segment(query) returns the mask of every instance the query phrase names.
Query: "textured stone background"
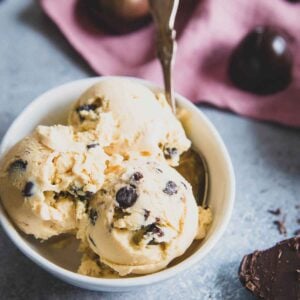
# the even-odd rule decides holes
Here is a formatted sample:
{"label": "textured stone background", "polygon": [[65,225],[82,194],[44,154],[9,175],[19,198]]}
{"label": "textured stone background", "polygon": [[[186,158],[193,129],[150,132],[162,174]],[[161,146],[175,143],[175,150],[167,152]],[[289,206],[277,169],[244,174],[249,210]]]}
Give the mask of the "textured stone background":
{"label": "textured stone background", "polygon": [[[237,179],[237,189],[236,202],[232,219],[226,233],[210,254],[194,268],[169,281],[134,292],[122,293],[99,293],[82,290],[68,285],[53,277],[24,257],[12,244],[0,228],[0,299],[65,299],[91,299],[140,299],[141,295],[145,299],[253,299],[241,286],[237,277],[237,269],[243,255],[257,248],[266,248],[282,238],[272,223],[275,218],[266,211],[270,209],[280,207],[287,213],[288,236],[291,236],[296,228],[296,214],[295,205],[300,202],[300,131],[298,130],[241,118],[230,113],[203,106],[200,107],[220,131],[232,157]],[[0,5],[0,78],[1,82],[0,105],[0,139],[13,120],[30,101],[46,90],[57,85],[94,74],[68,44],[49,20],[45,18],[34,0],[1,0]]]}

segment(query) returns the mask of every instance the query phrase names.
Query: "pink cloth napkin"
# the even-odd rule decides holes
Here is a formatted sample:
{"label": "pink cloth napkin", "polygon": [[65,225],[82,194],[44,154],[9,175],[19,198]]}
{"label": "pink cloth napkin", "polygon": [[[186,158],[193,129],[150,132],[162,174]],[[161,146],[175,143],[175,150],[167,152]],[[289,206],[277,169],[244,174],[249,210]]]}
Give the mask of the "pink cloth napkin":
{"label": "pink cloth napkin", "polygon": [[[273,121],[293,126],[300,126],[300,4],[290,3],[286,0],[206,0],[196,1],[184,0],[184,9],[179,12],[178,19],[178,48],[175,67],[174,82],[176,91],[182,94],[195,102],[207,102],[221,108],[228,109],[242,115],[259,119]],[[154,40],[154,29],[152,24],[136,32],[121,36],[113,36],[104,32],[86,20],[79,20],[75,12],[77,0],[41,0],[42,8],[51,19],[55,22],[67,39],[97,73],[103,75],[128,75],[141,77],[158,83],[162,83],[161,69],[155,57]],[[276,25],[289,33],[293,38],[292,49],[294,53],[294,80],[286,90],[267,96],[258,96],[238,89],[232,85],[227,75],[228,58],[232,51],[247,32],[257,25]]]}

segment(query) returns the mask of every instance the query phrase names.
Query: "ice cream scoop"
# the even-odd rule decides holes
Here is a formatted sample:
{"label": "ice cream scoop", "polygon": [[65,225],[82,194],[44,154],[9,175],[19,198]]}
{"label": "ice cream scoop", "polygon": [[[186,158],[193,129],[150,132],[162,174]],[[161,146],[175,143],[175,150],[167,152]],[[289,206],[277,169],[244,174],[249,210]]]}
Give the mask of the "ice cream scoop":
{"label": "ice cream scoop", "polygon": [[4,206],[13,220],[22,231],[41,239],[47,239],[55,235],[67,232],[71,232],[76,229],[78,220],[85,211],[85,205],[100,188],[104,180],[104,171],[107,158],[100,145],[94,142],[88,133],[74,133],[72,127],[62,126],[39,126],[31,135],[25,138],[13,147],[2,160],[0,168],[0,195]]}
{"label": "ice cream scoop", "polygon": [[86,231],[87,238],[90,248],[100,257],[100,261],[114,270],[121,276],[132,274],[147,274],[163,269],[175,258],[183,254],[195,238],[198,230],[198,209],[190,185],[176,170],[164,163],[143,159],[125,161],[107,175],[104,185],[91,202],[89,213],[90,218]]}
{"label": "ice cream scoop", "polygon": [[122,155],[126,158],[131,158],[135,156],[140,156],[157,158],[161,160],[167,160],[169,164],[173,166],[178,164],[180,154],[187,150],[191,144],[187,138],[180,122],[172,112],[167,102],[162,94],[156,95],[149,89],[142,85],[126,79],[113,79],[103,80],[89,89],[78,99],[69,116],[69,124],[74,126],[79,131],[94,131],[98,135],[98,139],[102,145],[106,145],[105,149],[108,154],[117,153]]}

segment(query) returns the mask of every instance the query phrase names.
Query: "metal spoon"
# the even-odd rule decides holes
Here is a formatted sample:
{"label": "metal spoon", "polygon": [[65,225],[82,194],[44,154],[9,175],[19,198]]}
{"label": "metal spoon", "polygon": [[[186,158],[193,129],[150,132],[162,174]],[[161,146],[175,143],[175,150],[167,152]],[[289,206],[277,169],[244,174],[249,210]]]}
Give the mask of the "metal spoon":
{"label": "metal spoon", "polygon": [[[172,79],[172,71],[175,59],[176,43],[175,36],[176,38],[176,32],[174,28],[175,19],[179,4],[179,0],[149,0],[149,4],[156,28],[157,42],[157,55],[162,67],[165,89],[166,98],[171,107],[174,114],[176,114],[176,107]],[[192,149],[181,157],[179,166],[177,169],[189,182],[193,183],[194,194],[198,204],[205,208],[207,207],[208,189],[209,176],[207,163],[202,154]],[[194,178],[196,174],[197,182],[196,184]]]}

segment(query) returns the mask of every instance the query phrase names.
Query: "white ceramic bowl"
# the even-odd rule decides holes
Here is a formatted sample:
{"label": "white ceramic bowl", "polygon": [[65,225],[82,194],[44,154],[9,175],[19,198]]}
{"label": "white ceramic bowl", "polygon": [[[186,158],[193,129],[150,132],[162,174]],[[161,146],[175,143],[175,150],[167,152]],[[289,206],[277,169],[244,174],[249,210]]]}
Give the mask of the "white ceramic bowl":
{"label": "white ceramic bowl", "polygon": [[[84,276],[76,273],[76,268],[79,262],[79,258],[76,252],[76,242],[68,244],[64,249],[54,249],[45,243],[42,244],[32,238],[20,233],[15,227],[1,207],[0,214],[0,221],[4,230],[16,246],[28,257],[40,266],[54,275],[67,282],[86,289],[108,291],[124,291],[152,284],[169,278],[199,262],[213,247],[222,235],[229,221],[232,211],[235,192],[235,178],[230,158],[224,144],[215,128],[199,109],[185,98],[177,94],[176,99],[179,106],[184,108],[191,114],[185,125],[188,137],[192,140],[195,148],[200,150],[206,157],[209,169],[210,181],[209,204],[213,212],[214,218],[213,223],[205,240],[201,242],[195,242],[183,259],[178,260],[165,270],[152,274],[133,278],[111,279],[103,279]],[[45,93],[32,102],[19,116],[13,123],[3,139],[0,151],[1,155],[21,139],[32,131],[38,124],[49,125],[60,123],[65,124],[67,112],[73,102],[77,99],[79,95],[93,84],[107,77],[96,77],[75,81],[55,88]],[[131,78],[155,90],[160,90],[157,86],[143,80]]]}

